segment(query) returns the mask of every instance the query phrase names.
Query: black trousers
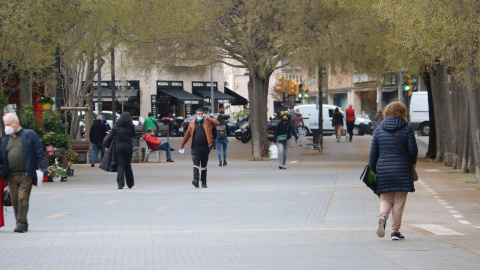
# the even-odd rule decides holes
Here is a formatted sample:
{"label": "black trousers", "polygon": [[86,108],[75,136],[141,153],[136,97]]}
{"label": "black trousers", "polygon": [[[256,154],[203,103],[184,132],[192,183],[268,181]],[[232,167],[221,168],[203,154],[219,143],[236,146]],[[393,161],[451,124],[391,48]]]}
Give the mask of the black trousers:
{"label": "black trousers", "polygon": [[133,172],[131,167],[131,163],[133,152],[133,146],[121,146],[116,145],[115,150],[117,161],[117,167],[118,171],[117,176],[117,181],[118,187],[125,187],[125,180],[126,178],[126,183],[128,187],[134,186],[134,179]]}
{"label": "black trousers", "polygon": [[347,131],[349,135],[349,141],[352,141],[353,134],[354,122],[355,121],[348,121],[346,122],[347,130]]}
{"label": "black trousers", "polygon": [[207,170],[208,159],[210,151],[210,150],[209,146],[193,146],[191,152],[192,157],[193,161],[193,174],[194,180],[199,180],[200,176],[200,170],[202,171],[201,176],[201,180],[203,184],[206,184]]}

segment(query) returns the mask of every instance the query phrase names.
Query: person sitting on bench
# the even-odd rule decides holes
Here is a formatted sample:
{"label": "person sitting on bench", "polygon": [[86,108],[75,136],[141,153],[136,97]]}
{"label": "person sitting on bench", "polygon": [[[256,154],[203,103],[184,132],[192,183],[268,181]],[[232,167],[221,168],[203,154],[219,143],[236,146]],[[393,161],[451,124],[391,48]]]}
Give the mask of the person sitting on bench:
{"label": "person sitting on bench", "polygon": [[142,138],[147,144],[149,148],[155,151],[158,150],[165,150],[166,152],[166,158],[167,158],[166,162],[174,162],[171,158],[171,151],[175,151],[175,149],[171,148],[169,142],[167,141],[163,142],[163,143],[159,140],[158,140],[153,128],[148,128],[147,130],[147,134],[144,134]]}

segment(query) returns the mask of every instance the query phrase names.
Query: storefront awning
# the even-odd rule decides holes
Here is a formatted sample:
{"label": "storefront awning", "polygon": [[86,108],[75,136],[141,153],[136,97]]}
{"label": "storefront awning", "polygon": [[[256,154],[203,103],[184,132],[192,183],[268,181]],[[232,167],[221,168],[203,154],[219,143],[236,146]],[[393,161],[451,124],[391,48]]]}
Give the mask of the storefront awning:
{"label": "storefront awning", "polygon": [[225,88],[225,94],[227,94],[231,96],[235,97],[236,101],[235,103],[231,103],[231,105],[247,105],[249,103],[247,99],[235,92],[226,87]]}
{"label": "storefront awning", "polygon": [[[236,102],[236,101],[235,97],[229,95],[224,93],[217,90],[214,90],[214,98],[216,103],[230,103],[232,104]],[[195,94],[203,98],[211,98],[211,90],[193,90],[194,94]]]}
{"label": "storefront awning", "polygon": [[[117,88],[116,93],[116,101],[119,102],[134,102],[138,101],[138,97],[139,89],[133,89],[126,91],[124,95]],[[112,90],[110,89],[102,89],[102,102],[111,102],[112,100]],[[93,100],[94,102],[98,102],[98,90],[93,90]]]}
{"label": "storefront awning", "polygon": [[163,94],[166,95],[173,97],[177,99],[179,104],[186,104],[203,105],[203,100],[202,98],[180,89],[157,89],[157,96],[159,96]]}

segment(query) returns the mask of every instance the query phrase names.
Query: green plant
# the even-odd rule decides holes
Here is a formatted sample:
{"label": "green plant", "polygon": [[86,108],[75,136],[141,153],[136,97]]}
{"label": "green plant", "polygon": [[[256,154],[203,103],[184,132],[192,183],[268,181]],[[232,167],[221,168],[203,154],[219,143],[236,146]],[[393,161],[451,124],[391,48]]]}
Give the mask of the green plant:
{"label": "green plant", "polygon": [[42,136],[40,140],[44,146],[53,146],[59,148],[61,148],[70,149],[71,145],[71,144],[74,140],[72,136],[67,134],[62,134],[51,132]]}
{"label": "green plant", "polygon": [[51,177],[66,177],[67,175],[67,170],[60,167],[54,166],[50,166],[47,168],[48,174]]}
{"label": "green plant", "polygon": [[232,115],[231,119],[240,119],[245,117],[249,115],[249,111],[247,110],[240,110],[242,111],[232,113]]}
{"label": "green plant", "polygon": [[33,106],[29,105],[24,105],[23,108],[23,113],[19,113],[19,122],[22,127],[27,129],[31,129],[33,130],[40,136],[44,134],[43,130],[41,128],[36,120],[35,121]]}
{"label": "green plant", "polygon": [[61,114],[57,111],[53,112],[49,111],[44,111],[43,116],[43,121],[42,121],[44,133],[48,133],[52,132],[59,133],[65,133],[65,129],[69,126],[66,124],[62,120]]}
{"label": "green plant", "polygon": [[39,98],[38,102],[43,105],[44,104],[53,104],[51,105],[55,104],[55,100],[51,97],[47,95],[44,95]]}

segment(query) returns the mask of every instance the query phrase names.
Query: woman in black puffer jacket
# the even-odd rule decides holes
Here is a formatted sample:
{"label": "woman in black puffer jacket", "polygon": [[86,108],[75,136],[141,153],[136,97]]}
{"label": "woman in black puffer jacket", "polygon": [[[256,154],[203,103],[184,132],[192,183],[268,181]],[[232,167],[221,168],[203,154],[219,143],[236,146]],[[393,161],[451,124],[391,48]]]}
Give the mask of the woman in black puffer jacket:
{"label": "woman in black puffer jacket", "polygon": [[111,132],[112,132],[115,137],[115,151],[117,162],[117,170],[118,168],[117,179],[118,189],[122,189],[125,184],[125,178],[128,188],[132,188],[134,185],[134,179],[133,172],[131,167],[131,163],[133,152],[133,143],[132,138],[135,137],[135,128],[130,115],[128,112],[123,112],[120,116],[116,122]]}
{"label": "woman in black puffer jacket", "polygon": [[[385,234],[385,224],[391,211],[392,213],[391,236],[393,240],[405,239],[399,232],[401,224],[402,216],[408,192],[414,192],[413,173],[412,165],[409,160],[415,165],[417,161],[418,149],[413,131],[406,121],[406,106],[399,102],[392,102],[385,108],[384,113],[385,120],[379,125],[374,134],[372,139],[369,162],[370,167],[376,170],[377,174],[377,194],[380,194],[380,215],[377,230],[377,235],[382,238]],[[392,134],[393,133],[404,149],[408,154],[408,158],[398,144]]]}

